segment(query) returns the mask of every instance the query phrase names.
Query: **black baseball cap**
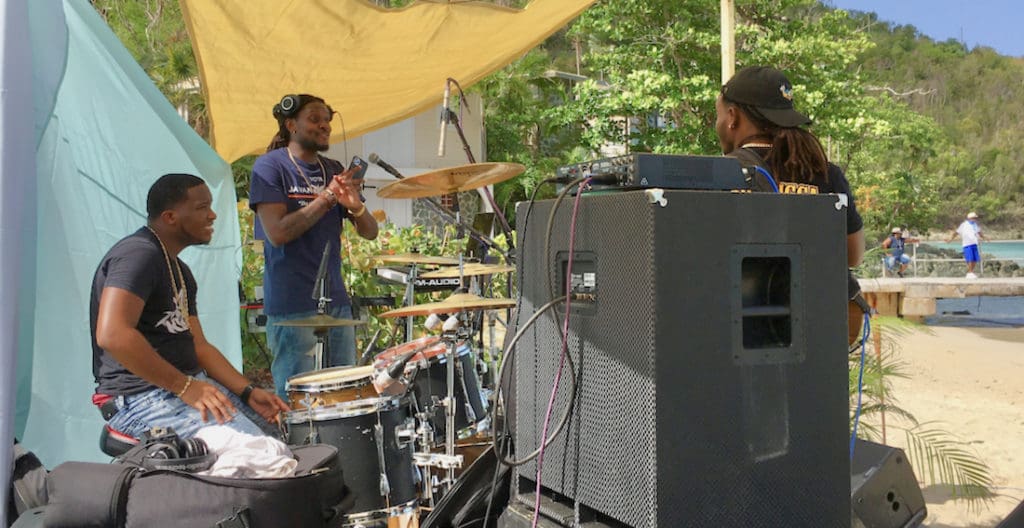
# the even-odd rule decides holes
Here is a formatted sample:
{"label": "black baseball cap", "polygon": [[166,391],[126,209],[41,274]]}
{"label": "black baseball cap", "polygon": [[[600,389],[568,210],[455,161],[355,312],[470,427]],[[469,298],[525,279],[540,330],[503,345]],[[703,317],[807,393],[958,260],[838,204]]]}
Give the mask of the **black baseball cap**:
{"label": "black baseball cap", "polygon": [[778,126],[788,128],[809,124],[813,122],[808,117],[796,111],[793,104],[793,86],[782,72],[773,68],[761,66],[750,66],[740,70],[723,86],[722,97],[729,101],[753,107],[768,120]]}

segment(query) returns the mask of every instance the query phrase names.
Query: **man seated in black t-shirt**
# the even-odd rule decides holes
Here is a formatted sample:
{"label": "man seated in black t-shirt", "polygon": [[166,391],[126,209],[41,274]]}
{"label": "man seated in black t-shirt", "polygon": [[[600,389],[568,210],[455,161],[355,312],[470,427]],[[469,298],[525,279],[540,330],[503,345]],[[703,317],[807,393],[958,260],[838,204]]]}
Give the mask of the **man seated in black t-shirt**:
{"label": "man seated in black t-shirt", "polygon": [[188,174],[166,174],[154,183],[147,196],[148,224],[116,243],[102,260],[94,276],[90,304],[90,320],[93,338],[93,373],[98,387],[93,398],[113,429],[137,438],[154,426],[172,427],[181,437],[189,437],[214,420],[241,432],[257,435],[276,431],[270,424],[280,412],[290,410],[275,394],[253,386],[204,336],[196,310],[196,282],[188,266],[177,255],[187,246],[210,243],[215,217],[210,190],[202,179]]}

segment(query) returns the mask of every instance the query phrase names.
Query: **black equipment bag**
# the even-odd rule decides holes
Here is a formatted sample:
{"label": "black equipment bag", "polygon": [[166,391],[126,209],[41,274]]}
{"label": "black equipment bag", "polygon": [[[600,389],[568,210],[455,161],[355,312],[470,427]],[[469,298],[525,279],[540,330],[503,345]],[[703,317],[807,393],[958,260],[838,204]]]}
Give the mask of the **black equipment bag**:
{"label": "black equipment bag", "polygon": [[295,476],[287,478],[241,479],[203,476],[176,470],[144,470],[136,464],[138,451],[134,449],[112,464],[68,462],[55,467],[48,480],[50,503],[45,516],[45,527],[176,528],[181,527],[226,528],[274,528],[283,526],[326,527],[341,526],[343,515],[352,500],[345,486],[335,447],[324,444],[289,446],[298,462]]}

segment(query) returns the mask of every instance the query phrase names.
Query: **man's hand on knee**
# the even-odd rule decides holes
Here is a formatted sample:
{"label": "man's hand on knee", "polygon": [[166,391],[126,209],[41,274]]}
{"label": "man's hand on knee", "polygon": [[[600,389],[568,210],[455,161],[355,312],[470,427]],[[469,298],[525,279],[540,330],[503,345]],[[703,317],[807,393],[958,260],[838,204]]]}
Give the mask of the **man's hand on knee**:
{"label": "man's hand on knee", "polygon": [[180,396],[185,403],[199,411],[204,423],[208,420],[208,412],[219,424],[232,420],[234,415],[237,411],[226,395],[213,385],[199,380],[194,380]]}

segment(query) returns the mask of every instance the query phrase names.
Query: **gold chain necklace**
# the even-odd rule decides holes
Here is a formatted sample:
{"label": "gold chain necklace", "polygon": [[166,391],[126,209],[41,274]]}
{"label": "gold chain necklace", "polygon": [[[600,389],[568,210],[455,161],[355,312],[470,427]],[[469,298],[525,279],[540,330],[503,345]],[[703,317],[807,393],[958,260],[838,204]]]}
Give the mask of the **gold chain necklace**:
{"label": "gold chain necklace", "polygon": [[755,143],[751,142],[753,143],[748,143],[741,146],[740,148],[771,148],[772,146],[771,144],[763,143]]}
{"label": "gold chain necklace", "polygon": [[157,240],[162,250],[168,270],[171,283],[172,297],[175,301],[177,309],[184,319],[186,326],[190,327],[188,307],[188,296],[187,285],[185,281],[179,264],[176,257],[174,261],[174,267],[177,270],[178,280],[184,293],[184,299],[179,299],[179,290],[175,281],[174,270],[171,265],[169,254],[162,240],[155,230],[147,225],[146,227],[154,236]]}
{"label": "gold chain necklace", "polygon": [[[311,181],[297,162],[289,147],[285,147],[289,158],[297,170],[300,175],[310,188],[314,190],[314,194],[319,194],[324,190],[324,186],[314,186]],[[326,182],[327,180],[326,170],[322,161],[321,157],[317,154],[317,161],[320,167],[323,181]]]}

